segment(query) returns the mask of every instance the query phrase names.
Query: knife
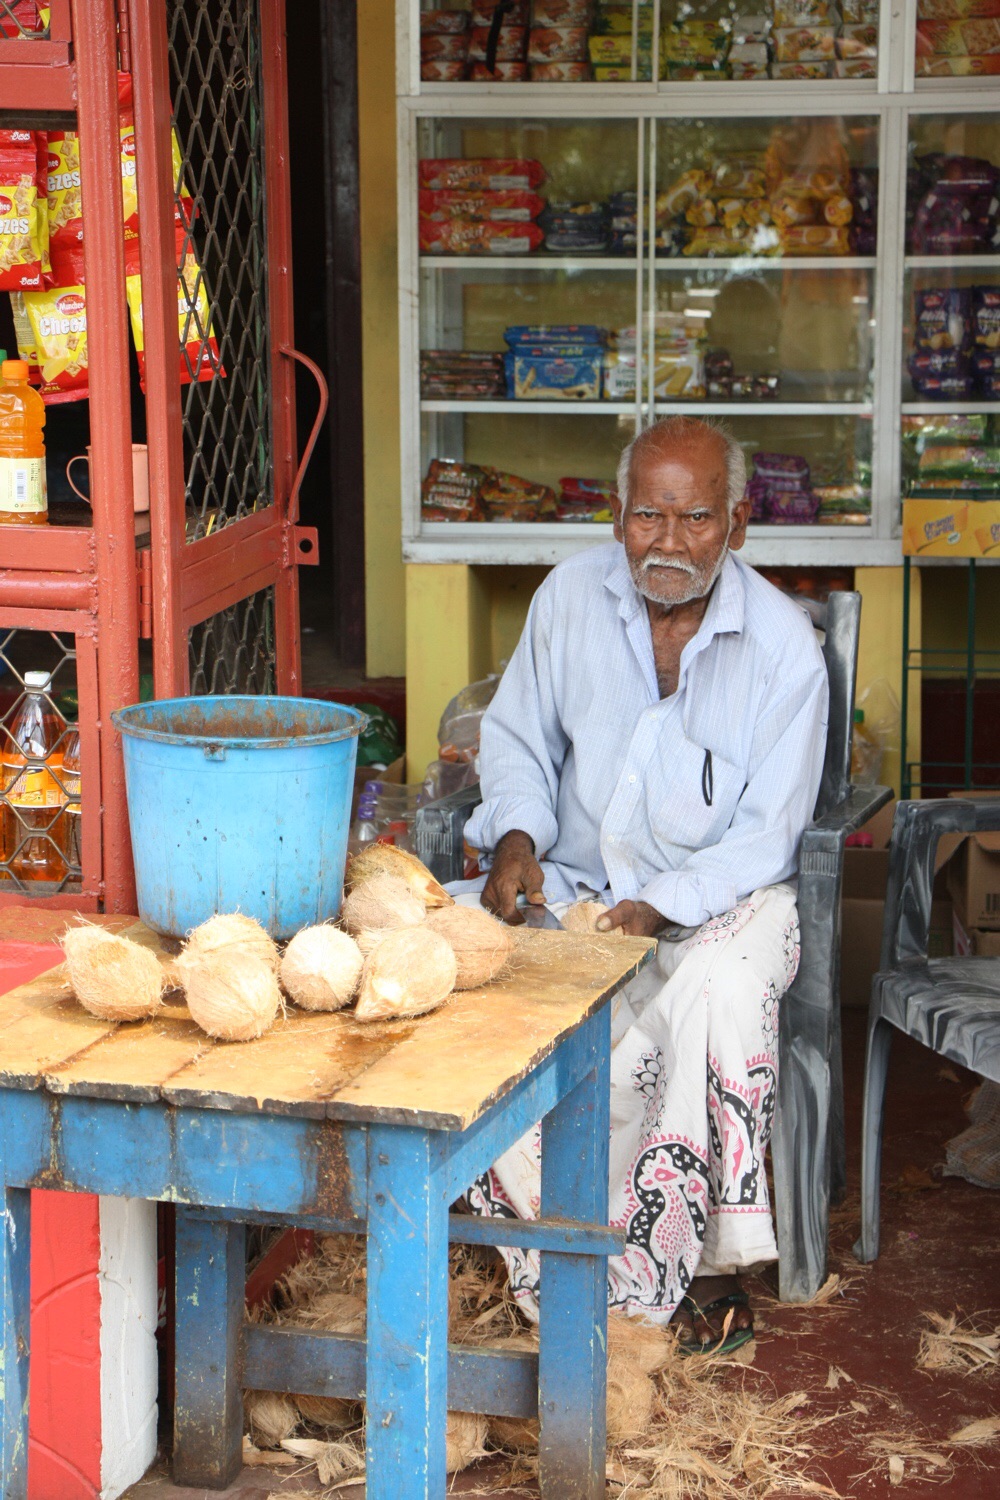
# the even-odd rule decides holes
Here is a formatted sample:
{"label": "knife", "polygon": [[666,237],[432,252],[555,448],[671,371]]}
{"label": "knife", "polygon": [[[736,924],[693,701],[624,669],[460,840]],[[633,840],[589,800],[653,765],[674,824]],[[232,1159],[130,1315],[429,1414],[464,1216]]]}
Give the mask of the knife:
{"label": "knife", "polygon": [[562,924],[547,907],[528,903],[523,895],[518,897],[516,904],[524,919],[524,925],[530,928],[539,929],[565,930]]}

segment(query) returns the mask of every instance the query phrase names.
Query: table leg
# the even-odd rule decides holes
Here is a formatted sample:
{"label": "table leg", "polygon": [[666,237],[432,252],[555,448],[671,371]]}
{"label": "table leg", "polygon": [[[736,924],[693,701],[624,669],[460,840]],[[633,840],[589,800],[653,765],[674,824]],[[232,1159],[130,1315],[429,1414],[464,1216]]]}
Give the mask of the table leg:
{"label": "table leg", "polygon": [[0,1492],[5,1500],[24,1500],[27,1492],[28,1444],[28,1391],[30,1324],[30,1194],[27,1189],[2,1189],[3,1231],[0,1235]]}
{"label": "table leg", "polygon": [[446,1489],[445,1436],[447,1405],[448,1235],[445,1175],[435,1134],[417,1129],[369,1126],[368,1139],[366,1423],[366,1500],[440,1500]]}
{"label": "table leg", "polygon": [[[605,1495],[606,1411],[607,1270],[605,1257],[545,1253],[541,1255],[539,1383],[539,1481],[543,1500],[597,1500]],[[541,1216],[607,1223],[608,1206],[610,1079],[610,1007],[605,1006],[589,1024],[595,1029],[595,1069],[543,1119],[542,1126]]]}
{"label": "table leg", "polygon": [[200,1220],[178,1205],[176,1216],[175,1390],[173,1476],[177,1484],[223,1489],[235,1479],[242,1466],[243,1411],[239,1351],[245,1296],[245,1226],[237,1224]]}

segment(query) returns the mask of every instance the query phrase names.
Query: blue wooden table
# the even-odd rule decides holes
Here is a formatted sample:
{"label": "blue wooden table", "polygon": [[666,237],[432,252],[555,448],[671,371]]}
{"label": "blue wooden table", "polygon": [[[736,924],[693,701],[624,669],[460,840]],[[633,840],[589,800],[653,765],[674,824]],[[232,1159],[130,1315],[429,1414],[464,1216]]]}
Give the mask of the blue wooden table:
{"label": "blue wooden table", "polygon": [[[216,1045],[194,1026],[179,998],[152,1021],[117,1028],[88,1016],[68,997],[61,967],[0,998],[0,1179],[5,1230],[0,1240],[0,1467],[4,1500],[24,1500],[27,1468],[30,1188],[40,1186],[177,1203],[175,1478],[189,1485],[224,1488],[241,1468],[242,1387],[365,1399],[368,1500],[444,1496],[446,1409],[540,1418],[540,1484],[549,1500],[594,1500],[605,1493],[606,1255],[621,1249],[620,1234],[607,1228],[610,999],[650,958],[654,945],[639,939],[599,940],[545,931],[522,934],[512,976],[488,988],[456,994],[436,1013],[418,1020],[363,1027],[350,1014],[318,1015],[295,1011],[254,1044]],[[250,1324],[244,1318],[245,1224],[270,1222],[367,1235],[367,1332],[361,1338]],[[539,1355],[448,1345],[448,1240],[537,1248],[543,1257]],[[473,1179],[538,1120],[544,1121],[541,1217],[536,1221],[471,1219],[448,1210]],[[132,935],[158,949],[156,937],[137,924]]]}

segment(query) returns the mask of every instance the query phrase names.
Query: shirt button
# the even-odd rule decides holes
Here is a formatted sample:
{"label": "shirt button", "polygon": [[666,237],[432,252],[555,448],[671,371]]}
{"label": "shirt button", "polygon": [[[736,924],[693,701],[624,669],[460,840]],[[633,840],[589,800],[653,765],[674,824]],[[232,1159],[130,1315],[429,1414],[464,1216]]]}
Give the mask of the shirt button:
{"label": "shirt button", "polygon": [[629,774],[628,780],[630,784],[634,784],[636,780],[636,776],[633,774]]}
{"label": "shirt button", "polygon": [[610,844],[614,844],[615,840],[615,835],[609,835],[607,841]]}

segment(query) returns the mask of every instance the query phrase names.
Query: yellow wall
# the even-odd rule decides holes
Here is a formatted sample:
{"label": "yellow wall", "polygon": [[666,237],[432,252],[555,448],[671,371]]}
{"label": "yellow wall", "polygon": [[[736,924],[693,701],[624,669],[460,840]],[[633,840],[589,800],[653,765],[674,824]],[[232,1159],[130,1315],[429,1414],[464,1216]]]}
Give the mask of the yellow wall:
{"label": "yellow wall", "polygon": [[364,416],[367,671],[370,676],[401,675],[405,672],[405,581],[401,553],[398,326],[397,321],[397,242],[394,35],[394,0],[362,0],[358,13],[359,146],[362,297],[362,373]]}

